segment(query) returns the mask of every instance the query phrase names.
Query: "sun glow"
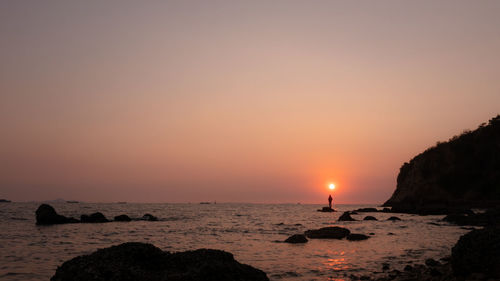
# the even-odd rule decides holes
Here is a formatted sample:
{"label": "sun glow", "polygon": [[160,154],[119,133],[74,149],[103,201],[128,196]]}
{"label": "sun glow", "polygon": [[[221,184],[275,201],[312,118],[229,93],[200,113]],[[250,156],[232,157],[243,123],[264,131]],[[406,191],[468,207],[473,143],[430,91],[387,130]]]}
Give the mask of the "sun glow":
{"label": "sun glow", "polygon": [[331,183],[329,185],[329,189],[332,190],[336,189],[335,188],[335,184]]}

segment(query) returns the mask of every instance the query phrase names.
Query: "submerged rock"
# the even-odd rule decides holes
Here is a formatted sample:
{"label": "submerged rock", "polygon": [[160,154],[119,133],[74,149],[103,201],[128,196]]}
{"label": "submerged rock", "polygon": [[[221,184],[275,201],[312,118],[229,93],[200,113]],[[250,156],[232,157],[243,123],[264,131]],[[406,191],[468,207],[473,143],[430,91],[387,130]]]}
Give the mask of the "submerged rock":
{"label": "submerged rock", "polygon": [[71,218],[66,217],[58,214],[57,213],[53,207],[47,204],[41,204],[36,211],[36,224],[39,225],[65,224],[68,223],[76,223],[80,222],[77,219]]}
{"label": "submerged rock", "polygon": [[466,276],[476,273],[484,274],[490,277],[500,278],[500,228],[496,227],[487,227],[486,229],[474,230],[462,236],[457,243],[452,249],[451,263],[455,274],[459,275]]}
{"label": "submerged rock", "polygon": [[84,223],[102,223],[109,222],[109,221],[102,213],[98,212],[94,213],[90,214],[92,215],[81,215],[81,222]]}
{"label": "submerged rock", "polygon": [[374,221],[378,220],[378,219],[372,216],[367,216],[362,220],[376,220]]}
{"label": "submerged rock", "polygon": [[231,280],[250,281],[268,281],[266,274],[260,270],[236,261],[231,253],[218,250],[202,249],[192,251],[173,253],[165,252],[150,244],[138,243],[125,243],[120,245],[99,250],[89,255],[78,256],[62,264],[57,270],[51,281],[131,281],[135,280],[146,281],[227,281]]}
{"label": "submerged rock", "polygon": [[369,236],[362,234],[353,233],[349,234],[346,238],[347,240],[352,241],[357,241],[366,240],[370,237]]}
{"label": "submerged rock", "polygon": [[345,228],[334,226],[336,227],[326,227],[314,230],[308,230],[304,233],[308,238],[315,239],[342,239],[346,237],[346,236],[350,234],[349,230]]}
{"label": "submerged rock", "polygon": [[146,213],[142,218],[142,220],[151,221],[158,221],[158,218],[157,217],[152,215],[148,213]]}
{"label": "submerged rock", "polygon": [[114,221],[125,222],[130,222],[131,220],[131,219],[128,215],[124,214],[117,216],[114,217]]}
{"label": "submerged rock", "polygon": [[307,238],[302,234],[295,234],[286,239],[284,242],[289,243],[304,243],[308,242]]}
{"label": "submerged rock", "polygon": [[351,217],[349,212],[345,212],[339,217],[338,221],[356,221],[355,219]]}

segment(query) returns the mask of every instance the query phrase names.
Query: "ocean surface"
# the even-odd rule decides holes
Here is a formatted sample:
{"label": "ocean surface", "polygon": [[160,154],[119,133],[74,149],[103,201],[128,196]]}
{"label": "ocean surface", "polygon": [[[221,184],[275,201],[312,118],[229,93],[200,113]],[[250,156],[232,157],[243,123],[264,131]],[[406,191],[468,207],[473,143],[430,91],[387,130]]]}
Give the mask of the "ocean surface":
{"label": "ocean surface", "polygon": [[[93,252],[97,249],[131,241],[151,243],[165,251],[182,251],[203,248],[221,249],[231,252],[239,262],[251,265],[265,271],[271,280],[350,280],[352,276],[372,275],[382,271],[382,263],[388,263],[391,269],[402,270],[406,264],[423,264],[426,258],[438,259],[450,255],[451,248],[466,230],[441,221],[444,216],[423,216],[404,214],[374,213],[360,213],[351,217],[361,221],[344,222],[336,221],[342,212],[363,207],[377,207],[372,205],[335,205],[339,212],[331,213],[316,212],[322,205],[288,204],[242,204],[228,203],[206,204],[188,204],[50,203],[59,214],[78,218],[82,215],[100,211],[109,219],[121,214],[127,214],[131,217],[141,217],[148,212],[160,218],[158,222],[137,221],[96,224],[71,224],[48,226],[35,226],[35,212],[40,203],[0,203],[0,280],[48,280],[63,262],[76,256]],[[303,244],[278,243],[291,235],[327,226],[341,226],[350,229],[352,233],[372,234],[369,240],[353,242],[345,240],[324,240],[312,239]],[[375,216],[380,221],[362,221],[365,215]],[[385,219],[395,214],[403,220],[392,222]]]}

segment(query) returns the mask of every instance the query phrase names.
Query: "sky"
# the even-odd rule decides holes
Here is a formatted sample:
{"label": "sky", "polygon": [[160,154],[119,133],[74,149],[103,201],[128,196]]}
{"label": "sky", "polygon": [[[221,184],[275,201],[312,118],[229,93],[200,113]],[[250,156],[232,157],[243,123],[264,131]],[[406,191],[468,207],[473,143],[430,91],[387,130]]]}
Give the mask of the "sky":
{"label": "sky", "polygon": [[[402,164],[438,141],[444,141],[466,129],[473,129],[500,113],[500,1],[193,1],[8,1],[0,1],[0,197],[16,201],[49,200],[58,198],[95,202],[186,202],[327,203],[328,194],[332,194],[335,203],[383,203],[395,190],[397,173]],[[333,193],[326,188],[330,182],[337,186]]]}

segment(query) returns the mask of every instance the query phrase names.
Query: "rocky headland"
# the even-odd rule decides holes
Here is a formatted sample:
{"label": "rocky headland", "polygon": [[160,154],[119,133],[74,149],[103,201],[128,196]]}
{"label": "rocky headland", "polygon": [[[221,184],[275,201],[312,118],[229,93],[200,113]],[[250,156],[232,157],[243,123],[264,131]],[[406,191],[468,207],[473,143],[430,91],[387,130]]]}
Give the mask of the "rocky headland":
{"label": "rocky headland", "polygon": [[475,131],[465,131],[459,136],[455,136],[446,142],[438,143],[401,166],[397,181],[397,187],[390,199],[385,202],[383,206],[391,206],[393,212],[402,212],[422,214],[437,214],[462,213],[467,208],[485,208],[496,206],[500,203],[500,115],[481,125]]}

